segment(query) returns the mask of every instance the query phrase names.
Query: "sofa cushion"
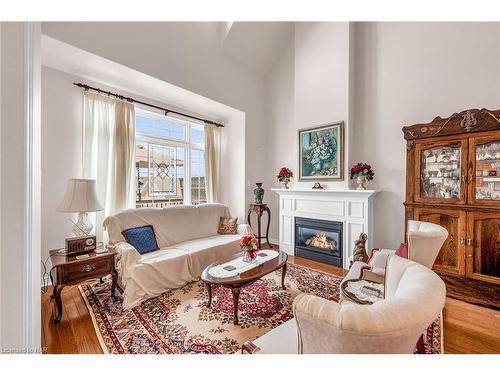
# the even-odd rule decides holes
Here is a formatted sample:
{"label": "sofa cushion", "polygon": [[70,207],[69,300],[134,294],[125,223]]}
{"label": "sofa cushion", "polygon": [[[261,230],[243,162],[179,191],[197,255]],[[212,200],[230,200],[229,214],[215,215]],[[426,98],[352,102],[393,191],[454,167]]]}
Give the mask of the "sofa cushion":
{"label": "sofa cushion", "polygon": [[149,225],[154,226],[157,242],[160,248],[172,246],[178,243],[195,239],[217,235],[219,220],[221,216],[229,217],[230,215],[228,207],[221,204],[202,204],[200,205],[182,205],[172,206],[165,208],[150,208],[132,209],[126,210],[106,218],[103,224],[108,233],[110,243],[114,244],[124,240],[121,232],[128,228]]}
{"label": "sofa cushion", "polygon": [[215,262],[222,263],[228,261],[236,254],[241,252],[239,245],[240,235],[217,235],[208,237],[184,242],[175,245],[176,248],[187,251],[189,255],[189,265],[192,276],[198,278],[206,267]]}
{"label": "sofa cushion", "polygon": [[187,258],[188,252],[184,250],[175,248],[170,248],[162,248],[156,251],[144,254],[140,257],[139,263],[145,264],[146,263],[151,263],[167,261],[173,258],[179,257],[183,256]]}
{"label": "sofa cushion", "polygon": [[199,227],[197,230],[198,236],[189,238],[183,241],[199,238],[212,236],[218,234],[219,221],[220,217],[231,217],[228,207],[224,205],[217,203],[211,204],[202,204],[196,206],[198,211],[199,219]]}
{"label": "sofa cushion", "polygon": [[130,228],[122,231],[122,235],[127,241],[130,244],[141,254],[148,253],[159,249],[156,239],[154,230],[151,225],[145,225],[145,226]]}
{"label": "sofa cushion", "polygon": [[218,235],[182,242],[177,244],[173,247],[185,250],[192,254],[199,252],[208,251],[215,248],[219,246],[226,246],[230,247],[234,249],[233,254],[241,252],[241,249],[239,247],[239,243],[241,236],[238,234],[234,235]]}

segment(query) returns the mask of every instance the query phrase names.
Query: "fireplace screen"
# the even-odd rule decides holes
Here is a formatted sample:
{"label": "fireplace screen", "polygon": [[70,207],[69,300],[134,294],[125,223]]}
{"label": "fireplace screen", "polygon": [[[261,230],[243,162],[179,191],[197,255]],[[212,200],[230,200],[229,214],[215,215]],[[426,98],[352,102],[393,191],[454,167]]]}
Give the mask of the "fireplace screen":
{"label": "fireplace screen", "polygon": [[306,258],[342,267],[342,222],[295,217],[295,255]]}
{"label": "fireplace screen", "polygon": [[313,247],[317,249],[324,250],[331,252],[338,250],[339,237],[339,233],[323,231],[321,230],[302,227],[299,227],[298,238],[298,245],[306,247]]}

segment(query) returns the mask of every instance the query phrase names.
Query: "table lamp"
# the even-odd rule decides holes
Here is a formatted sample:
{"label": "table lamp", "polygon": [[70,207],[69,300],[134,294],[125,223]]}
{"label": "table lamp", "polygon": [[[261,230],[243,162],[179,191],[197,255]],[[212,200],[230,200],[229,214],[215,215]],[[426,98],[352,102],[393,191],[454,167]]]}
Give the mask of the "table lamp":
{"label": "table lamp", "polygon": [[63,200],[56,209],[60,212],[65,212],[78,213],[78,221],[74,225],[72,229],[74,234],[77,236],[88,236],[93,228],[92,224],[88,221],[87,214],[89,212],[93,212],[100,211],[104,209],[98,200],[96,188],[96,181],[92,179],[69,179],[65,194]]}

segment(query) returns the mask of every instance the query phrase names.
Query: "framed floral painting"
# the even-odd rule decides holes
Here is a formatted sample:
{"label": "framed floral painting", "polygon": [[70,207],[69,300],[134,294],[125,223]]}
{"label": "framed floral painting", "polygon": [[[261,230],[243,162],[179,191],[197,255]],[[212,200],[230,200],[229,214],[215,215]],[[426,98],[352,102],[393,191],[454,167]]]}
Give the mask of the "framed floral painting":
{"label": "framed floral painting", "polygon": [[303,129],[299,129],[299,181],[326,180],[343,180],[343,154],[344,150],[343,137],[343,122],[338,122],[311,128]]}

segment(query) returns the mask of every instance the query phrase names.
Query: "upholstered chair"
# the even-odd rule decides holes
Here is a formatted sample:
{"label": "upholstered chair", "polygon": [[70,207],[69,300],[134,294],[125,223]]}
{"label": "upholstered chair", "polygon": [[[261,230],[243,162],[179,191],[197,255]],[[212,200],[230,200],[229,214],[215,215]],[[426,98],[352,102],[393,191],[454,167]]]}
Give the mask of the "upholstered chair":
{"label": "upholstered chair", "polygon": [[251,343],[245,343],[244,348],[253,352],[266,354],[285,353],[313,354],[320,353],[413,353],[417,342],[422,333],[436,318],[444,306],[446,292],[444,283],[435,272],[424,266],[393,254],[388,260],[386,270],[385,298],[370,305],[356,304],[347,300],[336,302],[311,295],[301,294],[293,300],[293,311],[295,318]]}
{"label": "upholstered chair", "polygon": [[[425,222],[409,220],[407,228],[407,240],[408,258],[429,268],[432,268],[434,262],[443,244],[446,240],[448,236],[448,231],[443,227],[436,224]],[[373,249],[370,257],[367,263],[361,262],[354,262],[351,267],[343,282],[347,280],[361,278],[380,283],[384,282],[385,271],[388,257],[397,251],[389,249]]]}

